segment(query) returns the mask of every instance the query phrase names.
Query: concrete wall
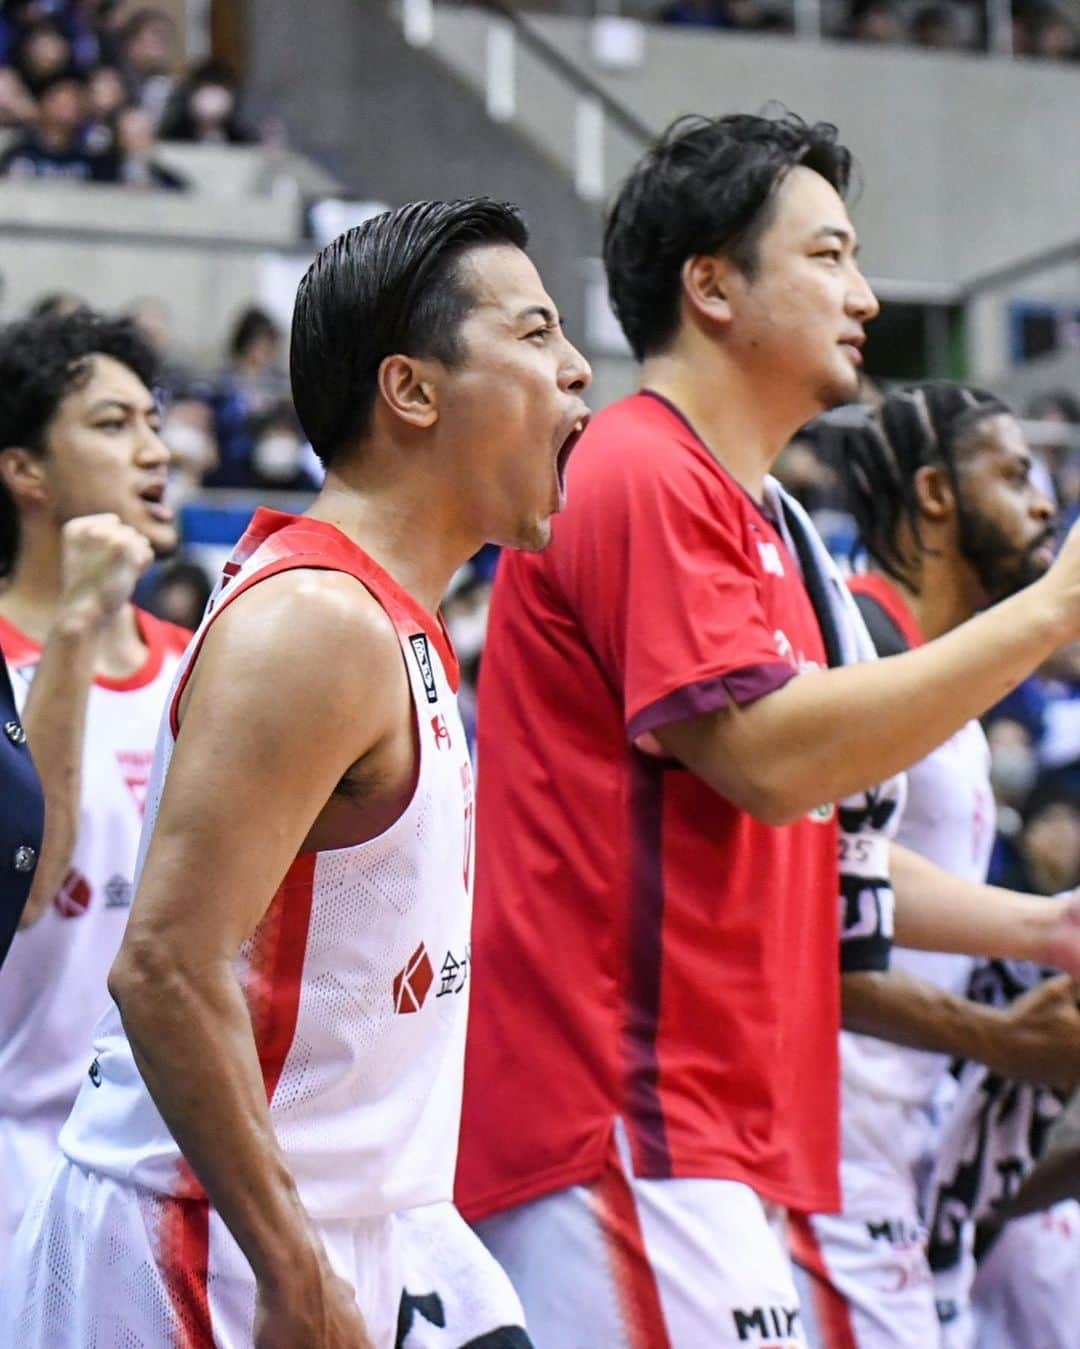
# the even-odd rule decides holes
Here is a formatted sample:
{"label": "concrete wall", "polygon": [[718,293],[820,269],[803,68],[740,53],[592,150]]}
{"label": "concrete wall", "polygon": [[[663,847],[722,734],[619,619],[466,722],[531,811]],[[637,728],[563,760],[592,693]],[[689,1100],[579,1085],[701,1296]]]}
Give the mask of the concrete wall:
{"label": "concrete wall", "polygon": [[397,203],[415,199],[483,194],[520,203],[533,229],[533,252],[549,290],[565,314],[570,329],[580,335],[583,319],[582,259],[595,250],[600,221],[597,210],[579,200],[562,170],[510,127],[490,123],[476,94],[431,54],[410,48],[382,0],[321,0],[317,20],[290,0],[261,0],[249,33],[248,83],[253,102],[280,109],[299,148],[321,159],[343,178],[354,195]]}
{"label": "concrete wall", "polygon": [[[643,65],[615,73],[595,60],[588,21],[537,14],[530,16],[534,28],[656,132],[681,113],[757,110],[776,99],[810,120],[833,120],[861,163],[864,187],[853,207],[867,273],[880,283],[883,295],[966,283],[981,273],[1080,235],[1080,186],[1074,128],[1080,123],[1080,82],[1071,66],[992,60],[974,55],[803,43],[786,38],[652,27],[646,29]],[[512,124],[568,174],[574,174],[574,101],[537,59],[517,43],[512,61],[516,103]],[[1007,360],[1004,313],[1013,296],[1080,296],[1076,266],[1007,289],[980,302],[972,317],[972,364],[979,375],[1002,369]],[[437,8],[434,49],[460,77],[481,90],[484,85],[491,18],[474,6]],[[608,130],[604,143],[604,187],[609,193],[638,155],[639,145],[619,131]]]}

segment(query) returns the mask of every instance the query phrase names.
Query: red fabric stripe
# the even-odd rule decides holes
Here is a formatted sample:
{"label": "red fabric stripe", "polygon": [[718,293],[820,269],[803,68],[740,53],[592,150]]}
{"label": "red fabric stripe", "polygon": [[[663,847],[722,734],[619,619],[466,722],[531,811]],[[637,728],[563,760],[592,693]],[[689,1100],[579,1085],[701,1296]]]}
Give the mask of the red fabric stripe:
{"label": "red fabric stripe", "polygon": [[213,1349],[214,1343],[207,1285],[209,1252],[209,1205],[205,1202],[146,1195],[143,1200],[144,1216],[154,1249],[154,1255],[165,1285],[175,1318],[174,1336],[170,1349]]}
{"label": "red fabric stripe", "polygon": [[914,614],[897,587],[881,574],[871,572],[852,576],[847,583],[850,591],[867,595],[876,601],[888,615],[899,630],[910,648],[915,649],[925,644],[925,637]]}
{"label": "red fabric stripe", "polygon": [[788,1240],[791,1257],[810,1275],[815,1311],[826,1349],[859,1349],[847,1301],[832,1281],[809,1217],[805,1214],[790,1212],[788,1222]]}
{"label": "red fabric stripe", "polygon": [[630,1349],[672,1349],[664,1316],[655,1275],[647,1254],[632,1190],[612,1144],[602,1175],[588,1188],[604,1240],[607,1260],[615,1285]]}
{"label": "red fabric stripe", "polygon": [[305,853],[295,860],[252,936],[246,955],[248,966],[243,982],[268,1100],[272,1099],[295,1033],[312,902],[317,853]]}

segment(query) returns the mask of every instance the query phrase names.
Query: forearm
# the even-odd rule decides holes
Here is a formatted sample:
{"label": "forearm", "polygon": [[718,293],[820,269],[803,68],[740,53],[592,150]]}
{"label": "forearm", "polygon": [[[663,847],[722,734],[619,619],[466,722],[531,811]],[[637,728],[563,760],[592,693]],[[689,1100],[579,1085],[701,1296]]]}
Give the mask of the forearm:
{"label": "forearm", "polygon": [[1052,599],[1037,583],[1022,594],[1005,601],[924,647],[883,660],[803,675],[753,703],[656,731],[664,746],[721,793],[772,824],[788,823],[814,807],[868,788],[916,762],[1005,695],[1062,642],[1068,633]]}
{"label": "forearm", "polygon": [[37,920],[55,895],[69,867],[78,832],[83,752],[88,694],[93,681],[100,621],[85,610],[62,611],[46,640],[21,718],[42,785],[46,806],[44,836],[33,885],[19,926],[26,927]]}
{"label": "forearm", "polygon": [[999,1049],[1007,1028],[999,1011],[948,993],[929,982],[914,978],[899,970],[884,972],[857,972],[842,976],[842,1011],[844,1028],[913,1049],[975,1059],[1005,1072],[1005,1060]]}
{"label": "forearm", "polygon": [[895,898],[895,944],[916,949],[962,953],[989,958],[1006,958],[1056,964],[1053,940],[1063,911],[1063,902],[966,881],[945,871],[923,857],[895,843],[891,847],[891,876]]}
{"label": "forearm", "polygon": [[162,954],[124,948],[110,976],[110,989],[116,998],[139,1071],[181,1151],[261,1282],[273,1282],[300,1274],[319,1246],[273,1131],[249,1013],[231,964],[222,960],[205,967],[187,966]]}

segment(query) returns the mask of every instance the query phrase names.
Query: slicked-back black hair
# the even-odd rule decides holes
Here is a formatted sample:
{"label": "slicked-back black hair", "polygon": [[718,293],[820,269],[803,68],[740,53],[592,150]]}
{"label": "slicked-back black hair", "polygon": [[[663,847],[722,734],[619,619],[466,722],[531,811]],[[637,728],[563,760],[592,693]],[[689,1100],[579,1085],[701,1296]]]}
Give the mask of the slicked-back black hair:
{"label": "slicked-back black hair", "polygon": [[810,125],[788,111],[774,117],[737,114],[715,118],[688,115],[675,121],[644,155],[621,188],[607,219],[604,242],[604,259],[612,307],[637,359],[665,350],[675,335],[679,322],[682,264],[698,254],[725,253],[751,280],[756,273],[759,239],[771,220],[776,189],[791,168],[800,164],[821,174],[843,198],[847,193],[852,167],[851,153],[837,142],[837,128],[824,122]]}
{"label": "slicked-back black hair", "polygon": [[925,466],[944,466],[958,492],[957,459],[976,437],[980,426],[988,418],[1003,414],[1012,415],[1009,407],[995,396],[978,388],[945,382],[928,382],[891,392],[862,427],[845,428],[841,446],[840,465],[849,505],[857,526],[858,543],[882,570],[903,583],[917,588],[917,560],[905,553],[901,539],[904,528],[910,529],[920,549],[922,545],[915,482],[917,471]]}
{"label": "slicked-back black hair", "polygon": [[393,353],[434,357],[451,366],[465,358],[459,330],[476,300],[459,264],[463,253],[480,245],[507,244],[524,249],[529,235],[517,207],[481,197],[456,201],[416,202],[385,213],[346,232],[319,253],[299,286],[292,323],[290,369],[294,405],[301,424],[316,453],[327,467],[344,448],[351,447],[370,430],[380,362]]}
{"label": "slicked-back black hair", "polygon": [[[158,378],[159,362],[154,350],[132,318],[106,316],[85,307],[69,312],[48,312],[16,321],[0,330],[0,448],[19,447],[41,457],[45,455],[48,428],[65,397],[90,379],[93,355],[105,355],[128,367],[150,389]],[[9,492],[0,482],[0,577],[9,574],[16,560],[19,543],[18,510]]]}

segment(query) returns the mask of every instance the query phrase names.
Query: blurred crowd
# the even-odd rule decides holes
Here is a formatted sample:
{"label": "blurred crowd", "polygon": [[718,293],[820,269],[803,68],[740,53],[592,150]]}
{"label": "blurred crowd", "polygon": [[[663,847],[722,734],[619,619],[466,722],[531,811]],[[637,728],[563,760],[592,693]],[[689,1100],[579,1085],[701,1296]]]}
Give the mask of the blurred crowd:
{"label": "blurred crowd", "polygon": [[180,190],[188,185],[182,175],[159,161],[158,141],[233,144],[256,141],[259,136],[242,118],[238,85],[231,71],[219,61],[207,61],[185,72],[182,68],[182,46],[175,22],[164,11],[113,0],[4,0],[0,9],[0,127],[9,129],[9,141],[0,155],[0,174],[23,178],[50,178]]}
{"label": "blurred crowd", "polygon": [[[973,0],[855,0],[849,5],[838,5],[822,0],[822,16],[826,36],[882,45],[903,45],[940,50],[986,51],[989,47],[988,6]],[[661,23],[749,31],[791,32],[793,25],[793,6],[786,0],[674,0],[656,13]],[[1013,0],[1011,42],[1014,55],[1066,61],[1080,60],[1080,31],[1070,15],[1049,0]]]}
{"label": "blurred crowd", "polygon": [[[990,874],[992,882],[1048,896],[1080,884],[1080,643],[1063,649],[984,718],[992,755],[991,777],[996,799],[997,839]],[[854,524],[846,513],[836,460],[841,438],[828,420],[811,425],[785,450],[775,472],[811,513],[822,534],[842,565],[853,565]],[[1021,409],[1039,483],[1056,504],[1062,534],[1080,518],[1080,401],[1068,390],[1046,390]]]}

